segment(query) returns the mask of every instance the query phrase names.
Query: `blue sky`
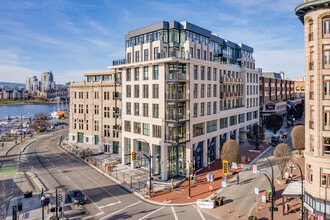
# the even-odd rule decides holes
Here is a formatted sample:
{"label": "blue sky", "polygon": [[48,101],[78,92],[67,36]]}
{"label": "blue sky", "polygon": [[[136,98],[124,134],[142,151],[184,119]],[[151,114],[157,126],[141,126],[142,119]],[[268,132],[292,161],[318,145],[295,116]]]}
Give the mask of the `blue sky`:
{"label": "blue sky", "polygon": [[164,20],[187,21],[219,34],[219,36],[237,43],[243,43],[255,48],[256,66],[261,68],[265,71],[284,71],[287,77],[304,76],[304,45],[303,26],[294,13],[294,8],[303,2],[303,0],[197,0],[180,1],[176,0],[159,1],[145,0],[123,1],[111,0],[0,0],[0,81],[19,82],[24,82],[26,77],[30,75],[40,76],[43,71],[52,70],[58,83],[64,83],[68,81],[78,81],[83,79],[83,73],[87,71],[106,69],[115,60],[124,58],[124,36],[128,31]]}

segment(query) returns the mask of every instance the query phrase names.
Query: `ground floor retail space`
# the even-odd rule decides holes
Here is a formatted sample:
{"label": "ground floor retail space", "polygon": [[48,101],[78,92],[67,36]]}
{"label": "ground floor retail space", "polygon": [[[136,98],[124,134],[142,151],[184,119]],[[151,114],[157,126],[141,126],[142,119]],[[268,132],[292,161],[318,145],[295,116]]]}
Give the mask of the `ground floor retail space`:
{"label": "ground floor retail space", "polygon": [[[220,158],[222,148],[225,142],[230,139],[234,139],[239,143],[241,139],[245,139],[248,127],[244,127],[242,128],[233,130],[228,132],[220,133],[221,134],[214,132],[214,135],[207,135],[210,137],[199,137],[196,142],[191,141],[183,143],[166,143],[162,142],[158,144],[152,144],[151,140],[136,138],[123,137],[123,142],[122,163],[129,165],[133,168],[144,168],[149,170],[149,166],[151,166],[152,175],[159,176],[161,179],[166,180],[172,178],[183,176],[185,177],[189,175],[189,172],[197,172],[215,161],[215,160]],[[136,157],[133,162],[132,152],[136,152]],[[151,159],[147,157],[151,155]]]}

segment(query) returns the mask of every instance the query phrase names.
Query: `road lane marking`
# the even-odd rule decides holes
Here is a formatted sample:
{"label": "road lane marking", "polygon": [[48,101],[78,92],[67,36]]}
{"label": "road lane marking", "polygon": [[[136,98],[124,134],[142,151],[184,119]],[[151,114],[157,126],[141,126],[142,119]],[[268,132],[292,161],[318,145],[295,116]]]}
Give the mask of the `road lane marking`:
{"label": "road lane marking", "polygon": [[174,207],[173,206],[171,207],[175,220],[178,220],[178,218],[175,211]]}
{"label": "road lane marking", "polygon": [[71,181],[66,175],[65,177],[67,179],[69,180],[67,181]]}
{"label": "road lane marking", "polygon": [[114,202],[116,203],[112,203],[102,206],[98,207],[101,209],[112,206],[118,204],[122,203],[120,202]]}
{"label": "road lane marking", "polygon": [[200,209],[198,207],[197,210],[200,215],[202,219],[202,220],[206,220],[205,219]]}
{"label": "road lane marking", "polygon": [[49,145],[50,145],[50,141],[48,147],[54,154],[55,154],[61,158],[70,165],[82,174],[93,182],[99,187],[103,189],[103,190],[111,196],[114,197],[117,201],[121,201],[119,199],[107,190],[102,186],[99,184],[94,180],[83,172],[76,166],[74,165],[63,157],[56,152],[52,149],[51,149]]}
{"label": "road lane marking", "polygon": [[[99,215],[104,214],[104,213],[99,206],[97,206],[95,202],[91,199],[90,198],[85,192],[86,197],[101,211],[102,212],[96,214]],[[81,191],[84,191],[82,190],[81,190],[75,183],[74,186]]]}
{"label": "road lane marking", "polygon": [[125,207],[112,213],[108,215],[103,217],[104,218],[99,219],[101,220],[105,219],[122,211],[126,209],[136,205],[142,202],[143,201],[139,201],[135,203]]}
{"label": "road lane marking", "polygon": [[164,206],[154,211],[139,219],[140,220],[144,219],[153,214],[159,211],[164,208],[166,207]]}

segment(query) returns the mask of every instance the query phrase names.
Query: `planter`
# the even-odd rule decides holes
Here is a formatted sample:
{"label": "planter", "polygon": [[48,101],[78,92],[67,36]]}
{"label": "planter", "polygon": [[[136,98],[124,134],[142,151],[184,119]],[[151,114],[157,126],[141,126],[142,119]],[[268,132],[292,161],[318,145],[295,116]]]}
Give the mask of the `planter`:
{"label": "planter", "polygon": [[287,181],[287,179],[283,179],[280,177],[279,177],[275,179],[278,184],[281,185],[285,185]]}

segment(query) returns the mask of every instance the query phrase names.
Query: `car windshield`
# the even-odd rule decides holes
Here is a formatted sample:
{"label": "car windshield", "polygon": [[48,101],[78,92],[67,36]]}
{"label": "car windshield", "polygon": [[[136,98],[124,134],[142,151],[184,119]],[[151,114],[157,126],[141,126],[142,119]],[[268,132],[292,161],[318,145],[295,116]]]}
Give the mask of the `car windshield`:
{"label": "car windshield", "polygon": [[77,197],[78,197],[82,196],[82,192],[78,191],[76,191],[75,193],[74,191],[74,196]]}

